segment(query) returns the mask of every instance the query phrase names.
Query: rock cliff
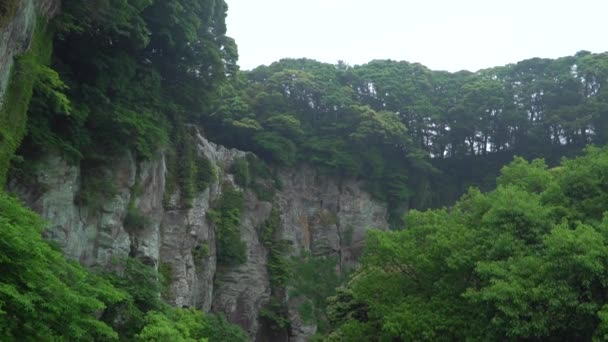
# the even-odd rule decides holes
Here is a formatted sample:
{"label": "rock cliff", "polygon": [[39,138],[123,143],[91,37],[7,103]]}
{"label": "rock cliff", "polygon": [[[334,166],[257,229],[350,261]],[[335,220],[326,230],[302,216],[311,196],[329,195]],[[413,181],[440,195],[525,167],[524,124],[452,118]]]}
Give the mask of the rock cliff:
{"label": "rock cliff", "polygon": [[[59,244],[66,254],[86,265],[111,268],[114,261],[128,256],[137,257],[148,264],[170,271],[171,284],[166,298],[172,305],[192,307],[225,314],[228,320],[241,326],[254,338],[265,340],[260,334],[259,311],[269,302],[271,289],[267,266],[269,252],[261,240],[260,227],[268,218],[274,205],[281,214],[281,239],[289,243],[294,257],[304,250],[318,256],[337,256],[339,269],[352,266],[361,253],[365,231],[371,228],[386,229],[386,207],[371,198],[357,181],[321,175],[306,165],[277,171],[277,177],[282,186],[276,192],[273,203],[259,199],[253,190],[244,189],[244,205],[239,226],[241,239],[245,243],[247,259],[243,264],[233,267],[218,265],[217,254],[216,228],[206,214],[221,196],[226,183],[238,188],[231,166],[237,159],[245,157],[247,153],[211,143],[195,131],[195,140],[199,158],[207,158],[215,169],[217,177],[205,190],[197,194],[188,206],[180,205],[180,191],[165,195],[166,170],[164,154],[160,153],[153,161],[137,162],[130,153],[125,153],[108,163],[92,166],[71,165],[58,156],[50,154],[37,161],[30,176],[10,179],[9,188],[50,222],[46,236]],[[316,328],[300,323],[296,307],[289,307],[289,315],[293,322],[289,341],[307,341]],[[92,179],[102,183],[107,190],[96,201],[85,195],[87,185]],[[125,222],[131,210],[136,210],[146,218],[143,229],[130,228]]]}
{"label": "rock cliff", "polygon": [[59,0],[19,0],[15,13],[12,18],[4,27],[0,27],[0,108],[1,108],[7,86],[14,61],[14,57],[28,50],[36,24],[37,16],[42,16],[51,17],[57,12],[59,5]]}

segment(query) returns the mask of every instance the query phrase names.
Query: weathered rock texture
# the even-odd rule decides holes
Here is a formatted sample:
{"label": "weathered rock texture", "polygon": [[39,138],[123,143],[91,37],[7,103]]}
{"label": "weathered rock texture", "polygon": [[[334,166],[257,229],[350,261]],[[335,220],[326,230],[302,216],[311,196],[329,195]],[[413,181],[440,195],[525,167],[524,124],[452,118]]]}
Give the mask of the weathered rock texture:
{"label": "weathered rock texture", "polygon": [[[113,261],[129,256],[137,257],[154,266],[171,270],[172,281],[167,299],[172,305],[193,307],[224,314],[230,321],[241,326],[253,337],[260,339],[259,311],[270,299],[270,287],[267,266],[268,251],[260,240],[259,228],[270,215],[273,204],[259,200],[253,192],[245,189],[245,204],[241,217],[240,232],[247,249],[247,261],[240,266],[229,268],[217,266],[215,228],[206,217],[207,211],[222,194],[222,184],[229,182],[236,186],[233,175],[228,172],[235,159],[244,157],[246,153],[216,145],[197,134],[198,154],[207,157],[216,169],[218,177],[206,190],[196,196],[188,208],[180,204],[180,193],[165,194],[165,163],[162,153],[152,161],[136,162],[131,154],[127,153],[106,164],[97,167],[94,174],[104,176],[112,190],[96,207],[79,200],[85,178],[91,173],[76,165],[71,165],[55,155],[49,155],[38,162],[29,181],[14,179],[10,181],[9,189],[17,193],[49,222],[48,238],[59,243],[67,255],[89,266],[111,267]],[[387,228],[385,206],[375,201],[363,190],[361,184],[353,180],[341,180],[319,174],[309,167],[302,165],[296,168],[283,170],[277,173],[282,186],[275,196],[275,203],[281,212],[282,238],[291,243],[294,256],[303,251],[310,251],[315,255],[334,255],[340,259],[339,268],[351,267],[361,253],[365,231],[371,228]],[[289,317],[293,320],[291,341],[307,341],[315,331],[315,327],[300,324],[296,307],[290,307]],[[131,205],[147,217],[146,228],[134,230],[124,226],[124,222]]]}
{"label": "weathered rock texture", "polygon": [[2,106],[4,96],[14,61],[14,57],[28,50],[36,24],[37,16],[42,16],[51,17],[56,13],[59,6],[59,0],[20,0],[15,16],[6,26],[0,28],[0,109]]}

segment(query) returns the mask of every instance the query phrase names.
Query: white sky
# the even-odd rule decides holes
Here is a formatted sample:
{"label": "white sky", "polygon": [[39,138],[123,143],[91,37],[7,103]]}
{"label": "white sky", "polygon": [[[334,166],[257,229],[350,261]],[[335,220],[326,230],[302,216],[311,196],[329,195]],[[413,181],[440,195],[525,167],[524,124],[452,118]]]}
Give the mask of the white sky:
{"label": "white sky", "polygon": [[342,60],[352,65],[365,63],[375,59],[404,60],[421,63],[432,69],[455,71],[463,69],[474,71],[483,68],[507,64],[534,57],[552,58],[574,54],[578,51],[604,52],[608,50],[608,0],[307,0],[226,0],[229,6],[227,22],[229,36],[235,38],[239,48],[241,69],[248,70],[262,64],[266,65],[285,57],[305,57],[331,63]]}

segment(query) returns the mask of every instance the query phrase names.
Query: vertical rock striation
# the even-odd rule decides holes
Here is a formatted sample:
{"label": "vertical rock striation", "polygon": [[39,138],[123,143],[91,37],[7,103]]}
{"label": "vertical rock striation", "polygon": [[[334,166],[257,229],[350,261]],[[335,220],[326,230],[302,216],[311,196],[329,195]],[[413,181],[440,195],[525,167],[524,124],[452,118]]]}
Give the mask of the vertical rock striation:
{"label": "vertical rock striation", "polygon": [[[95,175],[103,175],[112,189],[95,207],[79,200],[88,173],[80,165],[71,165],[57,155],[49,154],[37,162],[32,177],[9,180],[9,188],[50,223],[46,236],[60,245],[67,255],[89,266],[111,267],[115,261],[128,256],[139,258],[170,273],[171,283],[166,298],[170,304],[181,307],[192,307],[223,314],[232,322],[241,326],[252,336],[260,337],[259,312],[270,300],[268,252],[261,240],[260,227],[267,220],[274,205],[281,211],[282,239],[291,243],[294,257],[303,251],[309,251],[315,256],[338,256],[340,269],[352,267],[361,253],[366,229],[387,227],[385,206],[371,198],[359,182],[322,175],[306,165],[278,172],[281,187],[272,203],[258,199],[253,191],[244,188],[244,207],[241,215],[240,234],[246,246],[247,262],[235,267],[217,266],[215,227],[207,217],[207,212],[222,195],[222,185],[227,182],[236,187],[230,167],[235,160],[245,157],[247,153],[213,144],[196,132],[199,156],[208,158],[216,170],[217,178],[187,206],[181,205],[179,190],[172,194],[165,194],[166,167],[163,154],[150,161],[137,162],[130,153],[125,153],[106,164],[96,167]],[[300,322],[296,307],[291,305],[288,313],[293,322],[291,340],[307,341],[316,329]],[[136,230],[124,225],[125,219],[134,208],[146,218],[145,227]]]}

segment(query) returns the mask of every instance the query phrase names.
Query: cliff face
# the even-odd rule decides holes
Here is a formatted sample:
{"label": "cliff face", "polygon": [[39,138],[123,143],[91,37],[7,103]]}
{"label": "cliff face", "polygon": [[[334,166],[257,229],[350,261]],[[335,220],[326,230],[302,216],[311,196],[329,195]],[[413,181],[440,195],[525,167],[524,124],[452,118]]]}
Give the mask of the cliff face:
{"label": "cliff face", "polygon": [[14,57],[28,50],[35,27],[38,15],[51,17],[57,12],[60,0],[21,0],[13,17],[4,27],[0,27],[0,108],[1,108],[11,71],[14,61]]}
{"label": "cliff face", "polygon": [[[9,189],[17,193],[49,222],[47,237],[60,245],[66,254],[86,265],[111,268],[115,260],[129,256],[137,257],[154,266],[170,270],[171,284],[166,297],[171,304],[222,313],[232,322],[241,326],[252,336],[260,337],[259,311],[271,299],[268,268],[268,251],[261,240],[260,227],[268,219],[274,204],[281,215],[280,237],[291,245],[291,252],[295,257],[302,251],[309,251],[314,255],[330,255],[338,257],[340,269],[353,266],[361,252],[365,231],[370,228],[386,229],[386,208],[364,192],[358,182],[324,176],[305,166],[279,171],[278,177],[282,187],[277,192],[273,203],[258,199],[253,191],[244,188],[244,207],[241,214],[240,235],[246,246],[247,262],[236,267],[218,266],[215,229],[206,213],[222,195],[223,184],[228,183],[238,188],[230,171],[235,160],[247,156],[244,152],[215,145],[196,132],[197,152],[210,160],[218,175],[208,188],[196,196],[188,207],[180,205],[180,193],[165,194],[166,167],[162,153],[154,161],[136,162],[129,152],[95,168],[95,175],[106,180],[105,186],[113,190],[94,204],[81,200],[86,178],[91,179],[90,172],[76,165],[70,165],[58,156],[48,155],[37,162],[31,176],[9,181]],[[300,323],[296,306],[289,307],[289,315],[293,322],[291,340],[306,341],[316,328]],[[146,217],[145,229],[131,229],[124,222],[133,206]]]}

